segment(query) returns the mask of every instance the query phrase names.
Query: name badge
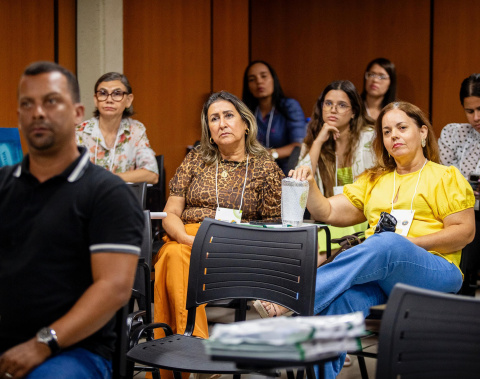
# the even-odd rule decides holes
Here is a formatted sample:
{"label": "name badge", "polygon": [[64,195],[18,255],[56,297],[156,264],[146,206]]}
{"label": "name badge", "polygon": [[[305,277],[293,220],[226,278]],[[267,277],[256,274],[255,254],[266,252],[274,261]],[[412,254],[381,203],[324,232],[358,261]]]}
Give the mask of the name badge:
{"label": "name badge", "polygon": [[395,233],[399,234],[403,236],[407,237],[410,228],[412,223],[415,211],[413,210],[405,210],[396,209],[392,210],[391,215],[395,217],[397,221],[397,223]]}
{"label": "name badge", "polygon": [[231,223],[241,223],[242,211],[240,210],[234,209],[230,209],[219,207],[217,207],[215,218],[216,220],[225,221]]}
{"label": "name badge", "polygon": [[333,189],[334,195],[343,194],[343,190],[344,186],[334,186]]}

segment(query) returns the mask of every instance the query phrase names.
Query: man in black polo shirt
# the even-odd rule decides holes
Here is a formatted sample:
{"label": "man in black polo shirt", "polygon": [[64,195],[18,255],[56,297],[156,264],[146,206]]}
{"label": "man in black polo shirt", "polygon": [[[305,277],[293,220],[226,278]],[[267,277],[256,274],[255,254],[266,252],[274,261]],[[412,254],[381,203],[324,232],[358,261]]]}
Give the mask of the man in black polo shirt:
{"label": "man in black polo shirt", "polygon": [[143,219],[141,210],[133,194],[121,179],[101,168],[91,164],[87,152],[75,145],[75,125],[83,121],[84,109],[80,102],[78,84],[73,74],[59,65],[48,62],[38,62],[28,66],[21,78],[18,89],[18,110],[19,126],[28,144],[29,152],[21,164],[0,168],[0,378],[20,378],[30,373],[27,378],[111,378],[111,359],[115,338],[111,321],[115,313],[130,297],[142,237]]}

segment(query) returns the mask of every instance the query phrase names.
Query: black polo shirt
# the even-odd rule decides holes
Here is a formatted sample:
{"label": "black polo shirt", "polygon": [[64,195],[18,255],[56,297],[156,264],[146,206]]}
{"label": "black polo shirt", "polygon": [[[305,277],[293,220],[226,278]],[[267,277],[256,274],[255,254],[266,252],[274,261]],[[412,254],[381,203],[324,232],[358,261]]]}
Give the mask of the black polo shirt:
{"label": "black polo shirt", "polygon": [[[120,178],[90,162],[85,148],[79,148],[82,155],[61,174],[41,183],[29,173],[29,159],[28,154],[21,164],[0,168],[0,352],[32,338],[40,328],[47,326],[65,314],[92,283],[90,255],[99,252],[118,252],[139,255],[142,240],[143,216],[139,204],[132,192]],[[113,320],[99,331],[75,346],[84,347],[110,360],[114,345]]]}

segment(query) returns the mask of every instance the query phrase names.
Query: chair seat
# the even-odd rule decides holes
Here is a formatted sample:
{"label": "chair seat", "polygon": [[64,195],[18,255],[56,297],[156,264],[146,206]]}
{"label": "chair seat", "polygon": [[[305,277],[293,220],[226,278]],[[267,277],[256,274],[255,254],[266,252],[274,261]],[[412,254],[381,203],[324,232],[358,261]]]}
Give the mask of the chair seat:
{"label": "chair seat", "polygon": [[212,361],[210,357],[206,353],[201,339],[177,334],[160,339],[139,344],[130,350],[127,354],[128,359],[144,364],[155,367],[185,372],[204,373],[237,374],[247,373],[251,371],[237,369],[236,365],[232,362]]}

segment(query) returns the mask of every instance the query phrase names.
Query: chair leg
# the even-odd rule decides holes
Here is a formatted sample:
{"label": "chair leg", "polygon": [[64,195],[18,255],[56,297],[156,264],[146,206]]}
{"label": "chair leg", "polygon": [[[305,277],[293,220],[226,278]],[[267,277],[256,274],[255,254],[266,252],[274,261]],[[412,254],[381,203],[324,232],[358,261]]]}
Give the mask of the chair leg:
{"label": "chair leg", "polygon": [[306,369],[306,373],[307,379],[319,379],[324,379],[324,374],[325,376],[324,370],[325,372],[323,365],[320,366],[319,374],[318,378],[316,378],[315,372],[314,370],[314,366],[308,366]]}
{"label": "chair leg", "polygon": [[362,356],[357,356],[358,361],[362,379],[369,379],[368,372],[366,367],[365,358]]}
{"label": "chair leg", "polygon": [[233,379],[240,379],[241,378],[241,374],[234,374],[233,377]]}
{"label": "chair leg", "polygon": [[[295,376],[293,371],[292,370],[288,370],[286,371],[287,377],[287,379],[295,379]],[[297,379],[303,379],[303,370],[298,369],[300,370],[297,371]],[[302,374],[300,374],[298,373],[301,371],[302,371]],[[302,376],[300,377],[299,375],[300,375]]]}

